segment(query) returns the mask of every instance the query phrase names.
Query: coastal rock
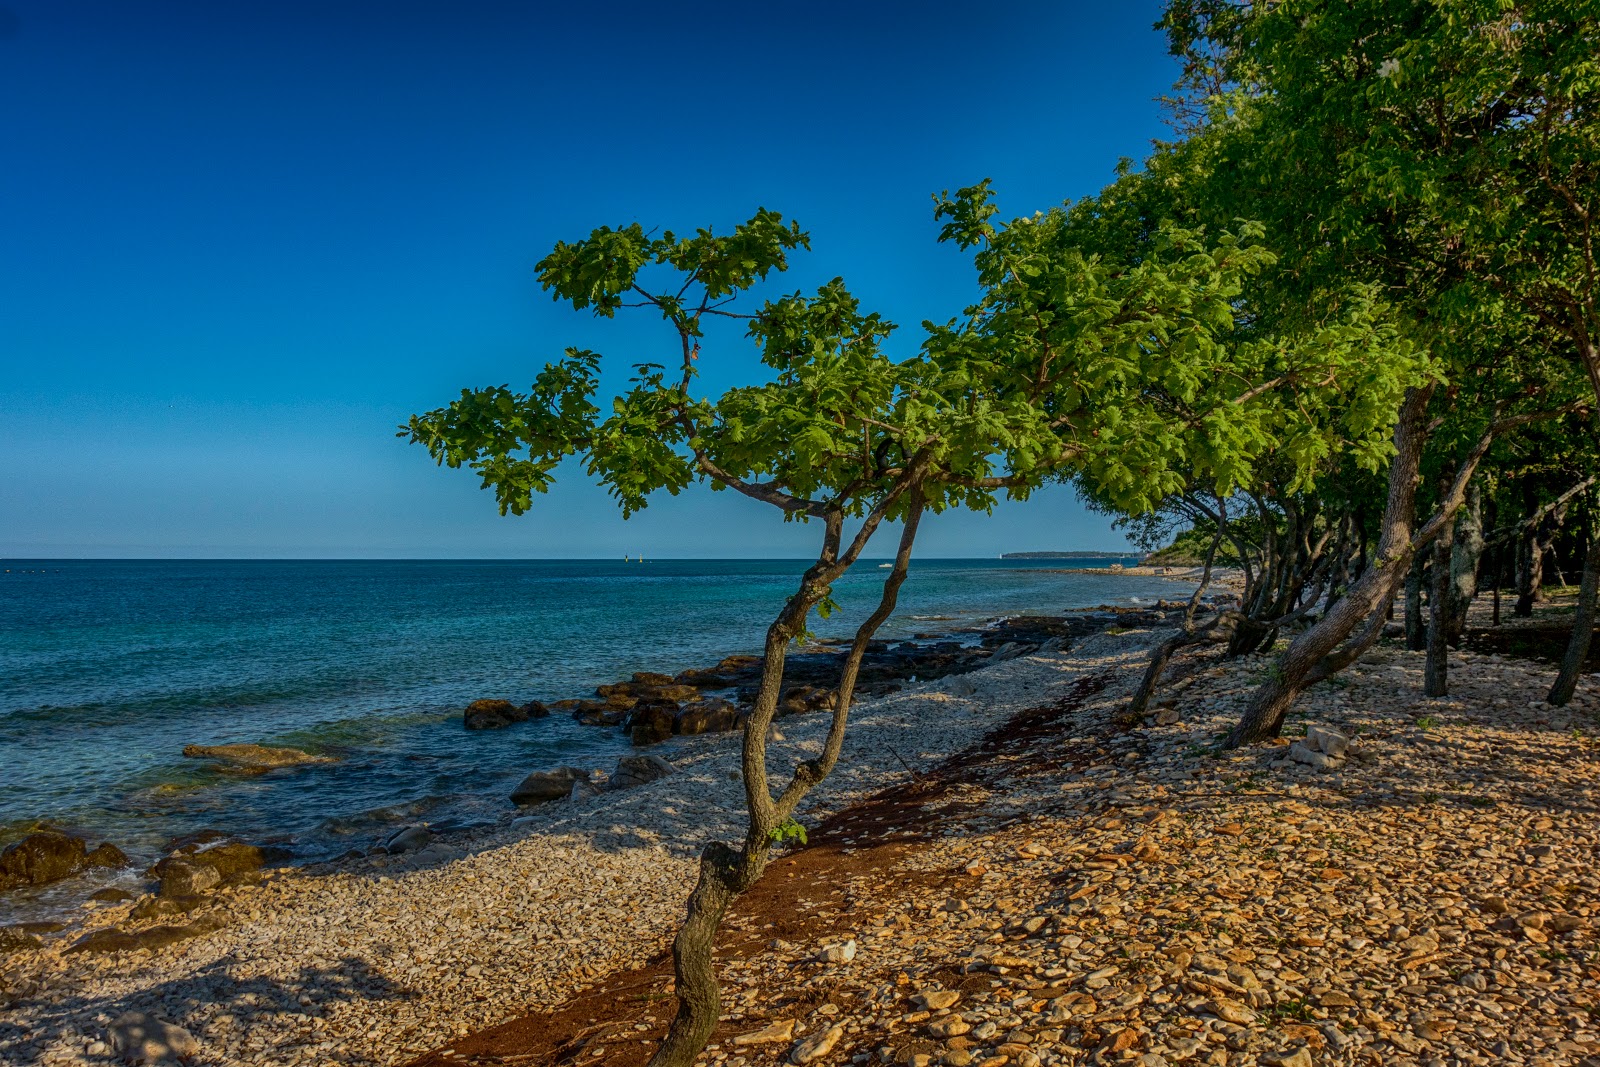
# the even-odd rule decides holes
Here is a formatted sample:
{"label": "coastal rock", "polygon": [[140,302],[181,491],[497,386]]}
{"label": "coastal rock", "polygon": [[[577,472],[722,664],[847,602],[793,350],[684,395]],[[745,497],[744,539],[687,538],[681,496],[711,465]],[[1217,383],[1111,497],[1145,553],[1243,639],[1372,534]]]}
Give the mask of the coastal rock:
{"label": "coastal rock", "polygon": [[419,824],[402,829],[385,841],[384,846],[391,855],[421,850],[434,841],[434,834],[425,826]]}
{"label": "coastal rock", "polygon": [[629,719],[630,740],[634,746],[645,746],[667,740],[672,736],[678,708],[677,704],[667,701],[640,702],[634,709]]}
{"label": "coastal rock", "polygon": [[20,930],[6,927],[0,927],[0,960],[9,954],[39,947],[42,943],[38,937]]}
{"label": "coastal rock", "polygon": [[695,701],[685,706],[679,711],[674,724],[674,732],[681,735],[696,735],[706,733],[731,731],[739,726],[738,708],[728,700],[714,698]]}
{"label": "coastal rock", "polygon": [[608,790],[619,790],[645,784],[666,776],[673,772],[672,765],[660,757],[653,755],[624,756],[619,760],[616,768],[607,785]]}
{"label": "coastal rock", "polygon": [[214,746],[190,745],[183,747],[182,754],[187,758],[210,759],[248,773],[260,773],[277,768],[337,762],[331,757],[314,755],[295,748],[262,746],[258,744],[229,744]]}
{"label": "coastal rock", "polygon": [[620,725],[627,716],[628,708],[612,707],[603,702],[595,701],[581,700],[560,702],[561,705],[569,706],[574,720],[583,725],[608,726]]}
{"label": "coastal rock", "polygon": [[161,882],[160,895],[169,899],[192,896],[221,884],[230,884],[240,881],[269,864],[289,859],[292,855],[286,849],[257,846],[204,833],[182,843],[169,855],[153,866],[147,873]]}
{"label": "coastal rock", "polygon": [[171,898],[195,896],[213,888],[221,882],[222,877],[218,870],[211,866],[192,862],[186,857],[162,861],[160,896]]}
{"label": "coastal rock", "polygon": [[511,792],[511,800],[518,805],[536,804],[563,799],[573,794],[574,784],[581,781],[587,783],[590,776],[588,771],[566,766],[552,770],[532,772]]}
{"label": "coastal rock", "polygon": [[469,730],[498,729],[529,720],[530,713],[509,701],[501,699],[479,699],[469,704],[463,714],[463,726]]}
{"label": "coastal rock", "polygon": [[152,1064],[185,1062],[200,1054],[200,1045],[191,1033],[184,1028],[142,1013],[130,1012],[119,1016],[110,1026],[108,1036],[112,1050],[127,1060]]}
{"label": "coastal rock", "polygon": [[127,864],[127,857],[113,845],[102,844],[90,853],[82,839],[59,831],[47,830],[34,833],[0,852],[0,889],[25,885],[40,886],[64,879],[91,867],[118,868]]}
{"label": "coastal rock", "polygon": [[837,701],[837,691],[816,686],[795,686],[784,692],[776,710],[776,715],[780,717],[799,714],[824,708],[832,708]]}

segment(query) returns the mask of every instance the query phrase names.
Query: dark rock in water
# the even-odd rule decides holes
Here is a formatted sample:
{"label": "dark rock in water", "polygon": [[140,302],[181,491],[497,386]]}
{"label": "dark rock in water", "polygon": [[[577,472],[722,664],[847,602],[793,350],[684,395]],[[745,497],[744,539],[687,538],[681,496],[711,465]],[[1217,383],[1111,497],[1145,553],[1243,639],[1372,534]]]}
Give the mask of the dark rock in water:
{"label": "dark rock in water", "polygon": [[628,716],[628,707],[613,707],[599,701],[576,701],[572,713],[575,720],[582,725],[615,726],[622,724]]}
{"label": "dark rock in water", "polygon": [[505,727],[515,723],[527,721],[530,715],[520,707],[506,700],[490,699],[481,699],[472,702],[465,710],[463,718],[465,728],[469,730],[496,729]]}
{"label": "dark rock in water", "polygon": [[416,825],[401,830],[384,841],[384,847],[390,855],[421,850],[434,841],[434,835],[426,826]]}
{"label": "dark rock in water", "polygon": [[134,895],[126,890],[115,887],[106,887],[91,894],[89,900],[108,903],[115,903],[128,901],[134,899]]}
{"label": "dark rock in water", "polygon": [[645,784],[673,773],[672,765],[660,757],[653,755],[635,755],[620,758],[616,768],[607,785],[608,790],[619,790]]}
{"label": "dark rock in water", "polygon": [[222,880],[222,875],[215,867],[191,861],[183,857],[162,860],[158,865],[160,869],[160,895],[169,898],[182,898],[196,896],[217,886]]}
{"label": "dark rock in water", "polygon": [[103,843],[89,852],[85,858],[85,866],[93,868],[118,869],[128,866],[130,862],[129,858],[117,847],[109,843]]}
{"label": "dark rock in water", "polygon": [[560,767],[550,771],[535,771],[528,775],[511,793],[512,802],[521,805],[533,804],[559,800],[571,795],[574,783],[578,781],[588,781],[590,772],[572,767]]}
{"label": "dark rock in water", "polygon": [[759,668],[760,657],[746,655],[734,655],[725,658],[712,667],[685,670],[676,676],[675,681],[704,689],[728,688],[742,683]]}
{"label": "dark rock in water", "polygon": [[546,705],[538,701],[529,701],[520,707],[519,711],[524,714],[526,718],[543,718],[549,716],[550,710]]}
{"label": "dark rock in water", "polygon": [[630,739],[634,746],[645,746],[667,740],[673,735],[678,708],[676,703],[669,701],[652,701],[640,704],[634,708],[629,720]]}
{"label": "dark rock in water", "polygon": [[655,672],[636,672],[631,676],[631,680],[634,684],[646,686],[663,686],[673,684],[675,680],[672,676]]}
{"label": "dark rock in water", "polygon": [[338,762],[331,757],[315,755],[295,748],[262,746],[257,744],[230,744],[215,746],[187,745],[182,751],[186,758],[211,759],[248,773],[258,773],[285,767]]}
{"label": "dark rock in water", "polygon": [[82,839],[55,831],[35,832],[6,848],[0,855],[0,888],[23,885],[38,886],[61,880],[79,872],[86,865],[86,845]]}
{"label": "dark rock in water", "polygon": [[693,735],[715,732],[726,732],[737,728],[739,724],[738,708],[732,703],[722,699],[702,699],[683,706],[676,716],[673,732],[683,735]]}

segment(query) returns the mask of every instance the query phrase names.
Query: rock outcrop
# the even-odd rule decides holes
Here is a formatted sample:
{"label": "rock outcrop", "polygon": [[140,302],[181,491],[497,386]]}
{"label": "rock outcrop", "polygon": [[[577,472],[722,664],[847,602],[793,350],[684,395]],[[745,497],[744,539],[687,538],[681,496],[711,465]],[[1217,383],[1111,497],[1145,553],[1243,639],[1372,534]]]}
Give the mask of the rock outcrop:
{"label": "rock outcrop", "polygon": [[33,833],[0,852],[0,890],[24,886],[45,885],[80,873],[89,868],[118,868],[128,864],[127,858],[118,848],[106,842],[90,852],[82,838],[52,830]]}
{"label": "rock outcrop", "polygon": [[463,726],[469,730],[499,729],[534,718],[546,717],[550,709],[536,700],[520,706],[506,700],[496,699],[480,699],[469,704],[463,714]]}
{"label": "rock outcrop", "polygon": [[665,700],[652,700],[636,704],[629,718],[629,731],[632,744],[636,746],[645,746],[667,740],[673,735],[676,719],[679,709],[676,703]]}
{"label": "rock outcrop", "polygon": [[735,730],[740,724],[738,708],[730,701],[714,698],[695,701],[685,705],[679,710],[674,723],[674,732],[681,735],[694,735]]}

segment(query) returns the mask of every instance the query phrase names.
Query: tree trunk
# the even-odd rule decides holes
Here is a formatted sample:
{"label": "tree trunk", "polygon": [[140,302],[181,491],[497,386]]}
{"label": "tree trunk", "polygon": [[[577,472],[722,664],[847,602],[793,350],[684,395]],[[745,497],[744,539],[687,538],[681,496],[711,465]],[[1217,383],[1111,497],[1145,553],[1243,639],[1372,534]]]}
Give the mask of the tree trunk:
{"label": "tree trunk", "polygon": [[830,513],[823,552],[768,630],[760,686],[743,731],[742,767],[746,793],[747,825],[744,847],[738,852],[721,843],[709,844],[702,854],[697,884],[689,899],[686,917],[674,940],[673,955],[678,1011],[647,1067],[691,1067],[719,1022],[721,1003],[714,962],[716,936],[730,904],[758,881],[769,860],[774,831],[788,822],[801,799],[830,773],[839,756],[859,668],[871,638],[892,612],[908,569],[912,547],[924,507],[920,477],[913,474],[908,484],[911,501],[904,517],[898,552],[876,609],[860,626],[843,665],[832,720],[821,755],[800,764],[779,798],[771,795],[766,764],[766,737],[781,691],[788,643],[802,631],[808,613],[828,592],[829,585],[851,567],[885,513],[875,508],[847,553],[838,556],[842,513]]}
{"label": "tree trunk", "polygon": [[1411,651],[1422,651],[1426,646],[1426,627],[1423,620],[1423,598],[1422,593],[1424,581],[1425,554],[1418,554],[1408,570],[1404,585],[1405,601],[1405,614],[1404,627],[1406,648]]}
{"label": "tree trunk", "polygon": [[1579,677],[1587,658],[1597,622],[1597,601],[1600,597],[1600,527],[1592,526],[1575,613],[1572,632],[1566,652],[1554,683],[1546,699],[1550,704],[1565,706],[1574,695]]}
{"label": "tree trunk", "polygon": [[1481,494],[1476,482],[1469,488],[1466,504],[1455,529],[1449,569],[1450,575],[1446,639],[1452,647],[1459,647],[1466,628],[1470,607],[1477,593],[1479,567],[1485,544]]}
{"label": "tree trunk", "polygon": [[1448,646],[1447,641],[1451,603],[1452,581],[1452,544],[1454,524],[1447,523],[1433,547],[1433,557],[1424,677],[1424,695],[1431,698],[1441,698],[1448,695]]}
{"label": "tree trunk", "polygon": [[1541,597],[1542,576],[1544,557],[1544,547],[1541,542],[1536,526],[1519,537],[1517,549],[1517,599],[1513,607],[1513,614],[1520,617],[1531,617],[1534,605]]}
{"label": "tree trunk", "polygon": [[[1389,470],[1388,493],[1375,563],[1354,583],[1347,594],[1299,637],[1278,657],[1267,680],[1257,688],[1239,723],[1223,742],[1230,749],[1277,736],[1290,707],[1304,688],[1341,668],[1336,661],[1352,662],[1380,634],[1387,604],[1413,558],[1412,529],[1418,475],[1427,434],[1425,417],[1433,386],[1408,390],[1399,412],[1394,436],[1395,452]],[[1342,651],[1341,646],[1366,619],[1367,630]]]}

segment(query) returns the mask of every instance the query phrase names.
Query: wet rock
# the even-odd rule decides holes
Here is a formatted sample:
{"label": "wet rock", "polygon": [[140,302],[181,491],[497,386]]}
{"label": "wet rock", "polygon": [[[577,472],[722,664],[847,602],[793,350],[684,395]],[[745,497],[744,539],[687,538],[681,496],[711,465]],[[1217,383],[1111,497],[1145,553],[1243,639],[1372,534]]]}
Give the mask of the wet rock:
{"label": "wet rock", "polygon": [[673,772],[672,765],[661,757],[653,755],[635,755],[620,758],[615,770],[607,784],[608,790],[619,790],[645,784],[666,776]]}
{"label": "wet rock", "polygon": [[536,804],[562,799],[572,795],[575,783],[589,781],[590,772],[575,767],[565,766],[553,770],[532,772],[513,790],[510,797],[513,802],[520,805]]}
{"label": "wet rock", "polygon": [[674,732],[681,735],[694,735],[706,733],[731,731],[739,726],[738,708],[728,700],[714,698],[695,701],[686,705],[678,712],[674,725]]}
{"label": "wet rock", "polygon": [[0,927],[0,959],[13,953],[39,947],[42,943],[38,937],[17,929],[6,927]]}
{"label": "wet rock", "polygon": [[524,708],[502,699],[479,699],[469,704],[463,714],[463,726],[469,730],[499,729],[518,723],[527,721],[531,714]]}
{"label": "wet rock", "polygon": [[221,882],[223,876],[216,868],[209,865],[196,863],[185,857],[161,861],[160,896],[174,898],[195,896],[213,888]]}
{"label": "wet rock", "polygon": [[129,1012],[119,1017],[110,1025],[108,1036],[111,1049],[126,1060],[154,1065],[186,1062],[197,1056],[201,1051],[199,1043],[190,1032],[176,1025],[143,1013]]}
{"label": "wet rock", "polygon": [[185,757],[214,760],[237,770],[249,773],[261,773],[273,769],[312,764],[324,764],[338,762],[332,757],[315,755],[296,748],[263,746],[258,744],[230,744],[215,746],[187,745],[181,751]]}
{"label": "wet rock", "polygon": [[87,863],[86,845],[82,839],[55,831],[39,831],[6,848],[0,855],[0,888],[23,885],[40,886],[63,879],[81,871]]}
{"label": "wet rock", "polygon": [[663,742],[673,736],[674,726],[679,707],[673,702],[652,700],[647,702],[641,701],[633,710],[629,720],[630,742],[637,747]]}

